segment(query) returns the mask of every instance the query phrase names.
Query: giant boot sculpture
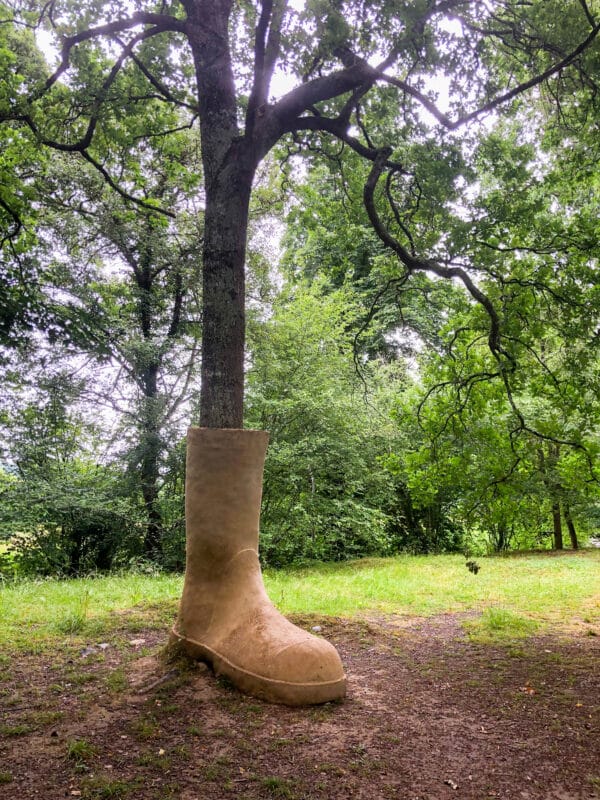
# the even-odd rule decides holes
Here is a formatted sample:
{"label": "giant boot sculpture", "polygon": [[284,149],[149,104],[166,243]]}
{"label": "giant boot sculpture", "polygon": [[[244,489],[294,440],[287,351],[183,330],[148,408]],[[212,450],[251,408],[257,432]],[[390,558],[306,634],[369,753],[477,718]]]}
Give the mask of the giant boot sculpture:
{"label": "giant boot sculpture", "polygon": [[172,641],[179,641],[188,655],[211,664],[215,672],[226,676],[242,691],[269,701],[292,705],[323,703],[345,696],[346,681],[339,655],[331,644],[293,625],[274,608],[265,591],[258,556],[258,531],[264,461],[268,439],[267,432],[236,429],[192,428],[188,430],[186,489],[186,574],[178,618],[172,634]]}

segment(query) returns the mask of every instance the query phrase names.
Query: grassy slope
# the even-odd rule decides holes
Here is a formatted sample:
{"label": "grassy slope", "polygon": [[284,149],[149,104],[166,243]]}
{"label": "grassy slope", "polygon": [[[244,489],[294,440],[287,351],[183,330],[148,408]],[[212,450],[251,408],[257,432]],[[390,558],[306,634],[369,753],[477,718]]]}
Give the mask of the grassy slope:
{"label": "grassy slope", "polygon": [[[547,554],[480,559],[481,571],[473,576],[466,568],[461,556],[398,557],[386,559],[365,559],[354,562],[266,573],[266,582],[270,597],[284,613],[337,615],[342,616],[378,614],[424,615],[471,610],[486,612],[489,622],[503,624],[499,614],[567,627],[583,623],[600,626],[600,550],[555,556]],[[30,648],[66,634],[80,634],[89,639],[109,635],[111,630],[124,624],[124,616],[131,631],[148,626],[168,626],[174,615],[182,583],[181,577],[128,574],[123,576],[65,581],[28,581],[0,587],[0,643]]]}

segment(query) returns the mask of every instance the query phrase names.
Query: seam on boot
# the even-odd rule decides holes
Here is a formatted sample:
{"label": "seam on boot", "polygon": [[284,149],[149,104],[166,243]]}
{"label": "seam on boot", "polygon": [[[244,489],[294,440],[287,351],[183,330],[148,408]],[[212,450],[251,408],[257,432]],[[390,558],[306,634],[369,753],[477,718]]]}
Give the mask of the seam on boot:
{"label": "seam on boot", "polygon": [[345,673],[338,679],[328,681],[296,682],[287,681],[268,677],[245,669],[232,662],[226,657],[204,644],[188,637],[182,636],[173,628],[172,633],[178,638],[199,647],[237,671],[266,683],[286,686],[297,687],[334,686],[346,680]]}

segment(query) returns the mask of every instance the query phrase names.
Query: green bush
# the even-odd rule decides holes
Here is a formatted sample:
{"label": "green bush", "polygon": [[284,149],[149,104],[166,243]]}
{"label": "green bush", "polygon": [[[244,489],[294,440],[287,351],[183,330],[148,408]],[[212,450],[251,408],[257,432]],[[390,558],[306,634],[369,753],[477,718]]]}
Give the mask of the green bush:
{"label": "green bush", "polygon": [[117,471],[76,460],[61,464],[60,475],[52,474],[45,478],[39,474],[30,474],[23,477],[5,477],[0,484],[0,532],[5,542],[3,571],[13,570],[26,575],[78,575],[96,571],[109,571],[118,556],[133,557],[139,548],[141,518],[139,511],[128,498],[119,496],[121,481]]}

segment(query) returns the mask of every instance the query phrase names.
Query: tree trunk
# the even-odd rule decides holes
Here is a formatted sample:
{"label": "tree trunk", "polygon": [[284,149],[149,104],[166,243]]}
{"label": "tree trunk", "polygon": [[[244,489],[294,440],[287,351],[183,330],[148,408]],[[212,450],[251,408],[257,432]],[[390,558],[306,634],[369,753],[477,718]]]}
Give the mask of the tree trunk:
{"label": "tree trunk", "polygon": [[[144,541],[145,554],[154,560],[160,555],[163,529],[162,517],[158,501],[159,494],[158,485],[159,476],[158,467],[158,458],[154,446],[151,453],[143,456],[141,468],[141,488],[147,520]],[[147,442],[141,446],[148,446]]]}
{"label": "tree trunk", "polygon": [[159,468],[160,456],[163,448],[160,436],[159,427],[160,412],[158,406],[159,401],[158,380],[159,364],[155,362],[147,366],[141,377],[144,394],[140,418],[139,443],[141,459],[140,468],[140,481],[147,521],[144,542],[144,551],[149,558],[156,559],[160,554],[163,529],[162,517],[158,501],[160,472]]}
{"label": "tree trunk", "polygon": [[578,550],[578,539],[575,527],[574,522],[571,515],[569,505],[565,503],[564,506],[564,514],[569,534],[572,549]]}
{"label": "tree trunk", "polygon": [[[204,219],[202,346],[200,409],[200,426],[216,428],[241,428],[243,424],[245,314],[245,260],[249,205],[254,173],[259,155],[250,139],[239,136],[237,99],[229,40],[229,22],[232,0],[181,0],[187,14],[187,33],[194,60],[198,91],[201,143],[206,199]],[[207,33],[207,20],[210,20],[210,33]]]}
{"label": "tree trunk", "polygon": [[561,519],[561,511],[559,502],[554,502],[552,506],[553,526],[554,549],[559,550],[563,550],[562,526]]}
{"label": "tree trunk", "polygon": [[200,423],[202,427],[223,428],[241,428],[243,424],[245,315],[245,260],[249,202],[252,183],[252,173],[248,174],[231,164],[219,178],[217,185],[207,194],[205,218],[203,269],[202,367],[201,372]]}

